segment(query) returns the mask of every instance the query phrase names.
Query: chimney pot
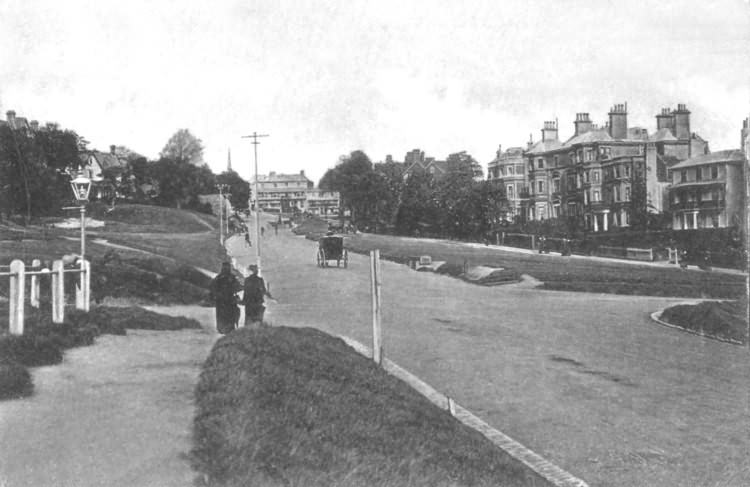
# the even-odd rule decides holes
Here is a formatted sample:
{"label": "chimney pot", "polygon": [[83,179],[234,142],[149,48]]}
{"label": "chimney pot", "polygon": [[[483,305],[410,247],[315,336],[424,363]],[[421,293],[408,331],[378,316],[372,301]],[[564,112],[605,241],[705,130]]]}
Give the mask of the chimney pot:
{"label": "chimney pot", "polygon": [[110,153],[113,155],[115,155],[116,150],[116,146],[114,145],[110,145]]}

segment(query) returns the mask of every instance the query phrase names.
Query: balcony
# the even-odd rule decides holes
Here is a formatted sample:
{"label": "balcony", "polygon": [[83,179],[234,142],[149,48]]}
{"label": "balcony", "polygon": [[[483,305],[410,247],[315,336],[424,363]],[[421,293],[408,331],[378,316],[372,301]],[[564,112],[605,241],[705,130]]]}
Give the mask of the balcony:
{"label": "balcony", "polygon": [[726,208],[726,199],[717,199],[715,200],[689,201],[674,203],[674,202],[670,204],[670,209],[673,211],[705,210],[721,210]]}

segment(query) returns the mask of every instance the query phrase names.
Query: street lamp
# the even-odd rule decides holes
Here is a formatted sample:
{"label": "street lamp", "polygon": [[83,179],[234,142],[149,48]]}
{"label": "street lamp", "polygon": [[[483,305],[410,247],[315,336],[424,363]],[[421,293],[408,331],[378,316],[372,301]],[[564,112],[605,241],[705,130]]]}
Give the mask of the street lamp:
{"label": "street lamp", "polygon": [[80,204],[81,224],[81,262],[83,262],[85,255],[85,206],[88,201],[91,184],[91,180],[85,176],[84,172],[80,171],[76,177],[71,181],[71,185],[76,201]]}

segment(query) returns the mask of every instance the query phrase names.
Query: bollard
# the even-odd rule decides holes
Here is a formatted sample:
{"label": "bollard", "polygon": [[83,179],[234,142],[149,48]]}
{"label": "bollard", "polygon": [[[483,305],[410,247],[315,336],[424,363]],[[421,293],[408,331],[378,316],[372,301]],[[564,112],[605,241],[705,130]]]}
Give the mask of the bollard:
{"label": "bollard", "polygon": [[[40,306],[39,298],[40,300],[40,291],[39,276],[35,275],[31,275],[30,286],[30,305],[38,309]],[[34,259],[32,262],[32,267],[36,269],[41,267],[41,261],[38,259]]]}
{"label": "bollard", "polygon": [[10,271],[13,275],[10,276],[9,303],[9,332],[13,335],[23,335],[24,321],[24,302],[25,280],[25,267],[23,262],[19,260],[13,260],[10,265]]}
{"label": "bollard", "polygon": [[55,260],[52,265],[52,277],[51,281],[52,301],[52,319],[53,323],[62,323],[64,320],[64,307],[65,303],[64,288],[64,265],[62,260]]}

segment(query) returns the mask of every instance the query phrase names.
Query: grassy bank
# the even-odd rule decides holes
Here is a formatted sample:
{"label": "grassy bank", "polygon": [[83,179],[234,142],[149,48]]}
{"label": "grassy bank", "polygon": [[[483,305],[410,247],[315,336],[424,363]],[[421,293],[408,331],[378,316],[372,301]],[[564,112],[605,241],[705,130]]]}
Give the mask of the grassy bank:
{"label": "grassy bank", "polygon": [[193,467],[208,479],[208,485],[318,486],[547,486],[546,481],[500,450],[479,433],[465,426],[399,380],[394,378],[337,339],[314,329],[280,328],[240,329],[217,342],[204,366],[196,391],[197,409],[194,424],[194,447],[191,453]]}
{"label": "grassy bank", "polygon": [[456,266],[462,266],[465,262],[471,266],[503,267],[519,274],[527,274],[543,282],[543,289],[568,291],[675,297],[738,299],[745,293],[745,280],[744,276],[704,272],[687,271],[677,268],[644,266],[627,263],[588,260],[584,258],[575,258],[504,251],[487,247],[470,247],[451,242],[367,234],[360,234],[346,238],[346,246],[349,251],[367,254],[370,250],[379,249],[382,257],[405,264],[409,256],[430,255],[433,260],[445,261]]}
{"label": "grassy bank", "polygon": [[699,334],[735,342],[746,345],[748,341],[748,322],[747,318],[748,308],[747,300],[725,302],[704,302],[693,305],[678,305],[665,309],[660,319],[670,324],[681,327]]}

